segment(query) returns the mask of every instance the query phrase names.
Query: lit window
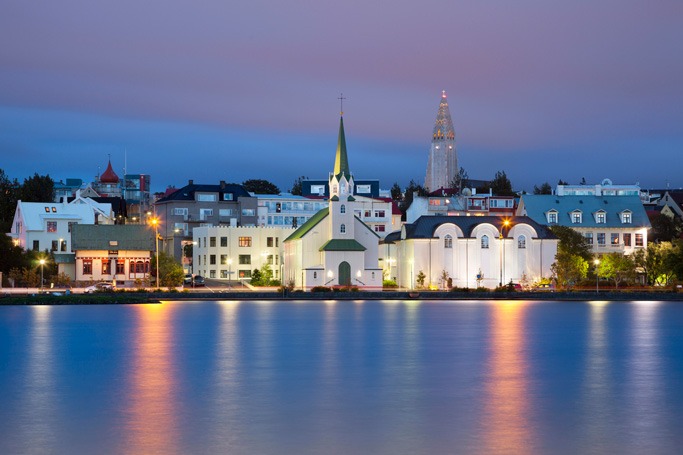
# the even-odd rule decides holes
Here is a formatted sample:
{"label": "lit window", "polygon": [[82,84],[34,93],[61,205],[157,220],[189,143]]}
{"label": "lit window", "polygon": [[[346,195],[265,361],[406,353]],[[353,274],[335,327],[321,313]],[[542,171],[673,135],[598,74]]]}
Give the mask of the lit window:
{"label": "lit window", "polygon": [[91,275],[92,273],[92,260],[86,259],[84,260],[83,261],[83,268],[82,266],[83,275]]}
{"label": "lit window", "polygon": [[588,245],[593,245],[593,233],[591,232],[587,233],[585,233],[585,238]]}
{"label": "lit window", "polygon": [[572,211],[572,223],[576,224],[581,223],[582,223],[582,212],[578,211],[574,211],[573,213]]}
{"label": "lit window", "polygon": [[619,245],[619,234],[617,233],[612,233],[611,236],[611,245],[615,246]]}
{"label": "lit window", "polygon": [[605,245],[605,241],[606,237],[605,233],[598,233],[597,236],[597,241],[598,245],[603,246]]}
{"label": "lit window", "polygon": [[489,239],[487,235],[483,235],[481,238],[481,248],[484,249],[488,249],[489,247]]}
{"label": "lit window", "polygon": [[623,212],[622,215],[622,223],[627,224],[633,223],[632,222],[632,216],[631,212]]}
{"label": "lit window", "polygon": [[596,214],[596,223],[601,224],[607,223],[606,222],[606,213],[602,211]]}
{"label": "lit window", "polygon": [[47,232],[57,232],[57,222],[55,221],[48,221],[47,224]]}
{"label": "lit window", "polygon": [[444,238],[444,248],[450,249],[451,247],[452,249],[452,236],[450,235],[446,235]]}
{"label": "lit window", "polygon": [[547,219],[549,224],[552,223],[557,223],[557,212],[553,211],[547,213]]}
{"label": "lit window", "polygon": [[239,237],[238,242],[239,247],[251,247],[252,245],[252,238],[250,237]]}
{"label": "lit window", "polygon": [[526,238],[524,235],[520,235],[518,238],[518,249],[525,249],[526,247]]}
{"label": "lit window", "polygon": [[639,233],[636,233],[635,236],[635,246],[638,247],[643,247],[644,245],[644,241],[643,234]]}
{"label": "lit window", "polygon": [[625,246],[631,247],[631,234],[629,233],[624,233],[623,236],[624,247]]}

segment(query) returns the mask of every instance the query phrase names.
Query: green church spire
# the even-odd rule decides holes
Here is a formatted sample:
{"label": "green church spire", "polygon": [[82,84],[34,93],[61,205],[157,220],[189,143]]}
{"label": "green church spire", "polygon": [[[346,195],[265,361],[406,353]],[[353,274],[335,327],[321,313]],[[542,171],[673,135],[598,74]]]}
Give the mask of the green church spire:
{"label": "green church spire", "polygon": [[338,142],[336,153],[334,169],[334,175],[339,178],[340,174],[344,174],[348,178],[351,176],[348,161],[346,146],[344,129],[343,120],[343,115],[340,119]]}

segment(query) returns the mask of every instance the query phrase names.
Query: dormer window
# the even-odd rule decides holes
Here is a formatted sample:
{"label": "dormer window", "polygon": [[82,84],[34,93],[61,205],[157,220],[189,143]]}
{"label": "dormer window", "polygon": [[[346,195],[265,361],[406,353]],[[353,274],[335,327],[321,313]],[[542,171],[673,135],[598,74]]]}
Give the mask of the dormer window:
{"label": "dormer window", "polygon": [[621,213],[621,218],[622,224],[631,224],[632,222],[632,212],[627,210]]}
{"label": "dormer window", "polygon": [[556,224],[558,220],[558,212],[554,210],[550,210],[552,211],[547,212],[547,220],[548,224]]}
{"label": "dormer window", "polygon": [[596,213],[596,223],[601,224],[605,224],[606,222],[606,214],[604,211],[600,211]]}
{"label": "dormer window", "polygon": [[576,210],[571,213],[571,220],[573,224],[578,224],[582,223],[582,213],[580,210]]}

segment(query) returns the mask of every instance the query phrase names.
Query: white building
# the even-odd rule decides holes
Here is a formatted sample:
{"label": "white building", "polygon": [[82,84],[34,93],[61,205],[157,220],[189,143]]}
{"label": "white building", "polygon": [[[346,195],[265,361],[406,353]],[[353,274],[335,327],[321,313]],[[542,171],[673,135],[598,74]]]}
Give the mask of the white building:
{"label": "white building", "polygon": [[282,193],[278,195],[268,194],[253,194],[258,200],[258,222],[259,226],[293,227],[295,228],[302,225],[309,219],[319,211],[328,206],[328,201],[325,199],[312,199],[288,193]]}
{"label": "white building", "polygon": [[433,191],[443,188],[448,188],[458,173],[457,151],[455,145],[455,134],[445,91],[443,91],[433,131],[425,180],[425,186],[428,190]]}
{"label": "white building", "polygon": [[254,269],[260,269],[265,263],[269,264],[273,272],[273,278],[280,281],[282,274],[284,247],[283,240],[295,230],[291,227],[221,226],[200,226],[193,229],[193,238],[192,273],[213,279],[230,280],[250,279]]}
{"label": "white building", "polygon": [[481,287],[493,288],[511,281],[517,283],[525,279],[531,283],[551,276],[551,269],[557,250],[558,240],[547,227],[540,225],[527,217],[514,217],[508,218],[493,216],[423,216],[414,223],[404,225],[400,232],[393,233],[385,238],[385,267],[391,279],[396,277],[398,286],[412,289],[417,287],[417,277],[421,272],[426,276],[424,286],[433,288],[462,287],[472,288]]}
{"label": "white building", "polygon": [[285,282],[292,283],[298,288],[307,289],[316,286],[353,286],[366,289],[382,289],[382,271],[379,265],[379,236],[355,214],[359,211],[363,212],[363,203],[357,200],[358,196],[354,196],[354,179],[350,172],[347,155],[343,122],[341,117],[334,169],[329,178],[330,198],[328,208],[320,211],[300,227],[285,240]]}

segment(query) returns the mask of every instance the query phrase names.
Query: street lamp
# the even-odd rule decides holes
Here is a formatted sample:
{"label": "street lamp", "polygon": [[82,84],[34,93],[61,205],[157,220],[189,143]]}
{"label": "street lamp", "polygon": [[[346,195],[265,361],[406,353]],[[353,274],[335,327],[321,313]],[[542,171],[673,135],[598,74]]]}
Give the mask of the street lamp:
{"label": "street lamp", "polygon": [[158,231],[159,219],[155,217],[150,220],[151,224],[154,226],[155,232],[155,244],[156,266],[156,284],[157,290],[159,287],[159,280],[160,276],[159,263],[159,257],[158,240],[159,236]]}
{"label": "street lamp", "polygon": [[504,275],[505,257],[505,246],[504,237],[503,233],[505,228],[509,226],[510,222],[506,219],[503,223],[503,228],[501,228],[500,235],[499,237],[501,242],[501,246],[500,263],[501,261],[500,270],[500,279],[499,286],[503,286]]}
{"label": "street lamp", "polygon": [[46,260],[41,258],[39,261],[41,269],[41,274],[40,291],[42,294],[43,290],[43,271]]}
{"label": "street lamp", "polygon": [[596,294],[600,293],[599,292],[599,271],[598,267],[600,262],[599,259],[596,258],[594,261],[595,268],[596,274]]}
{"label": "street lamp", "polygon": [[228,268],[229,266],[228,275],[228,283],[230,283],[231,279],[232,269],[231,271],[232,258],[228,258],[227,260]]}

